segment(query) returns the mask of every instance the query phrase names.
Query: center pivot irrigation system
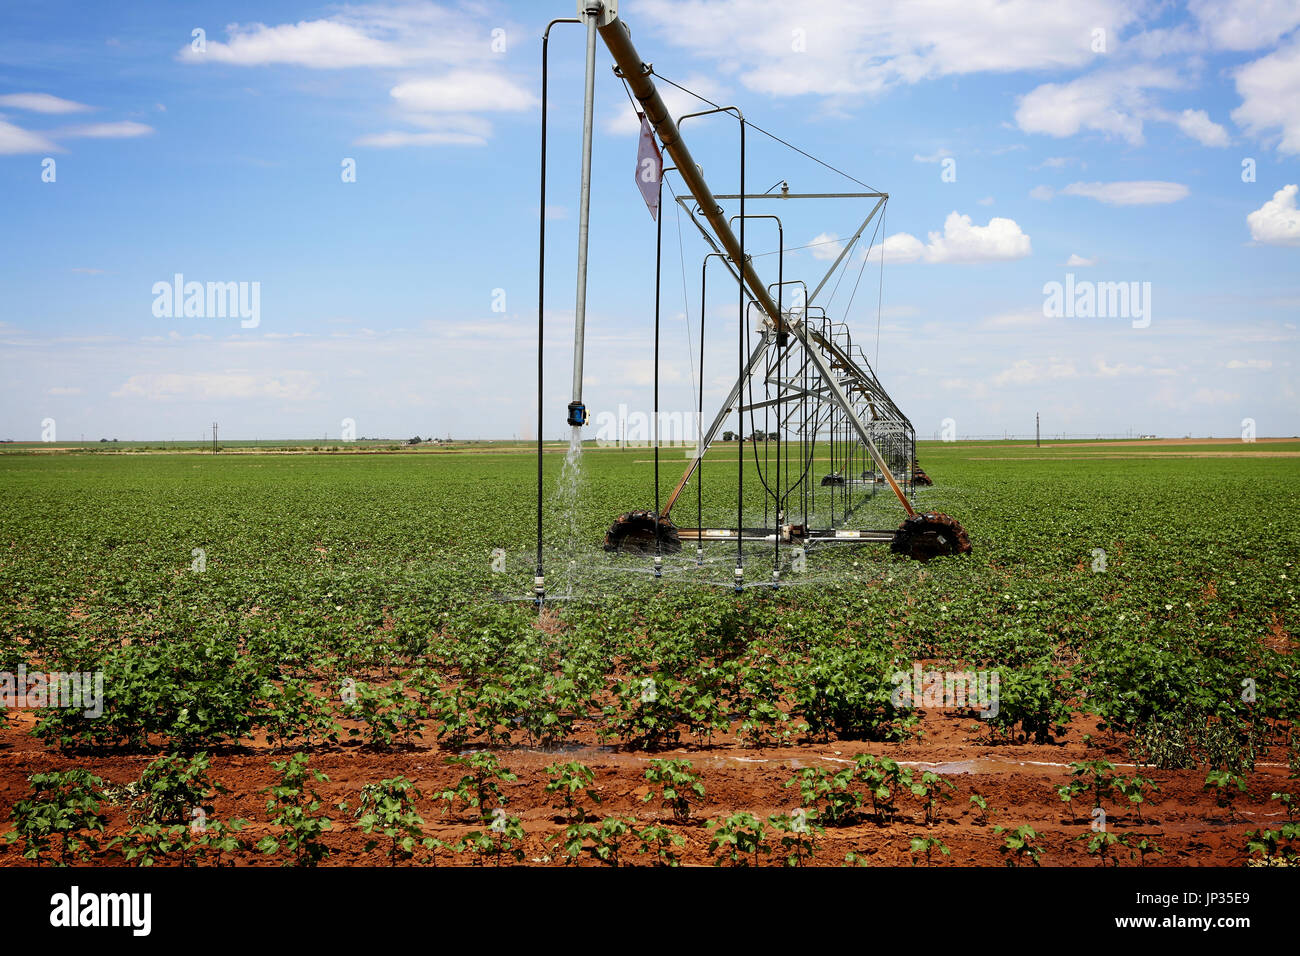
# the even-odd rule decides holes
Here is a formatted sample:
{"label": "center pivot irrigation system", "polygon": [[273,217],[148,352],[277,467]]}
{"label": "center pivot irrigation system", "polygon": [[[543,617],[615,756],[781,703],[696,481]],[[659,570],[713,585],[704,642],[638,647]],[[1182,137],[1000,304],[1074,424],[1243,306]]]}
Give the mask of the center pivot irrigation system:
{"label": "center pivot irrigation system", "polygon": [[[967,535],[958,520],[938,512],[917,512],[908,495],[931,481],[915,460],[915,428],[883,388],[860,346],[854,344],[846,323],[828,315],[818,298],[890,198],[883,192],[794,193],[781,181],[780,192],[745,192],[745,135],[747,126],[790,146],[745,119],[740,109],[700,99],[711,108],[672,119],[656,87],[655,78],[677,87],[640,58],[614,0],[578,0],[578,17],[552,20],[543,36],[539,271],[537,565],[534,592],[539,604],[545,597],[542,557],[542,324],[545,266],[547,47],[551,28],[558,23],[578,23],[586,28],[586,59],[572,402],[566,419],[576,432],[589,421],[582,395],[596,39],[599,35],[613,58],[615,75],[620,78],[672,163],[662,173],[675,172],[689,193],[675,198],[711,250],[704,256],[701,275],[700,422],[704,422],[703,386],[704,306],[708,264],[718,258],[737,284],[739,323],[736,381],[701,436],[687,468],[665,501],[659,502],[659,280],[663,209],[656,206],[657,227],[655,317],[654,508],[622,513],[605,535],[604,550],[654,556],[657,576],[664,556],[681,552],[684,542],[694,542],[697,563],[703,564],[705,542],[736,543],[735,588],[743,587],[744,544],[771,544],[774,582],[780,581],[780,547],[804,548],[825,542],[890,544],[892,550],[919,560],[971,551]],[[827,271],[810,291],[806,281],[785,279],[784,228],[774,210],[787,201],[864,201],[870,211]],[[684,141],[680,127],[685,119],[725,113],[739,121],[739,193],[714,195]],[[704,527],[701,489],[705,453],[733,413],[738,419],[735,526]],[[745,229],[749,219],[774,220],[781,238],[776,283],[763,283],[745,246]],[[849,526],[856,499],[887,486],[907,515],[899,528],[866,529]],[[746,525],[744,503],[747,445],[764,494],[764,525]],[[680,527],[670,517],[694,477],[697,526]],[[743,437],[756,430],[756,412],[763,414],[764,453],[760,461],[756,441]],[[812,467],[816,454],[829,455],[830,469],[817,481]],[[775,456],[768,449],[768,424],[775,424]],[[738,213],[728,217],[722,202],[737,203]],[[789,147],[822,165],[833,168],[793,146]],[[760,204],[760,213],[747,212],[747,204]],[[663,173],[656,186],[662,198]]]}

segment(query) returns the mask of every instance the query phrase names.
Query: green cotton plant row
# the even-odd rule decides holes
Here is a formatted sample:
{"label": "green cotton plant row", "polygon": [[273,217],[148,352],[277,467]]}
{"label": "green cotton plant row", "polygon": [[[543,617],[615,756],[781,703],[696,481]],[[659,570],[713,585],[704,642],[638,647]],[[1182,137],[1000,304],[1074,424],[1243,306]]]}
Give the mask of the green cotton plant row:
{"label": "green cotton plant row", "polygon": [[[539,615],[530,604],[532,497],[506,491],[528,488],[535,461],[524,455],[0,456],[0,480],[8,503],[0,517],[0,667],[104,672],[104,716],[46,708],[35,733],[61,747],[205,749],[251,739],[298,747],[354,740],[370,745],[551,745],[587,736],[646,749],[733,741],[756,746],[844,738],[897,741],[918,732],[917,712],[891,704],[891,674],[923,660],[999,672],[1001,701],[996,717],[968,721],[986,743],[1046,743],[1084,713],[1155,765],[1247,768],[1260,747],[1297,739],[1297,541],[1296,465],[1288,458],[1090,459],[1085,448],[1056,459],[1008,443],[991,449],[923,444],[921,459],[938,484],[918,494],[918,504],[961,516],[976,546],[971,556],[917,565],[879,548],[833,548],[808,555],[810,584],[787,568],[782,589],[699,588],[619,570],[638,561],[599,552],[602,532],[619,512],[652,500],[642,451],[591,450],[585,457],[575,597]],[[734,513],[734,487],[706,478],[706,518]],[[867,527],[898,521],[897,507],[878,497],[861,516]],[[547,505],[548,540],[557,544],[568,517]],[[548,576],[559,590],[565,566],[548,550]],[[558,477],[559,461],[547,457],[548,488]],[[504,570],[493,570],[495,548],[505,549]]]}

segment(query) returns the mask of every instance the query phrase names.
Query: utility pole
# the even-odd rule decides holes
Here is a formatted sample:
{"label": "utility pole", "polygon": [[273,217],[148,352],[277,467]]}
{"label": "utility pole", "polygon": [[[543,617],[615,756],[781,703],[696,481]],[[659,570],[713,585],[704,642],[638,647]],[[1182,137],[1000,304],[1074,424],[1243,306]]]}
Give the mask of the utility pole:
{"label": "utility pole", "polygon": [[218,424],[215,420],[212,424],[212,454],[216,454],[218,451]]}
{"label": "utility pole", "polygon": [[1036,412],[1036,447],[1041,447],[1040,434],[1040,416],[1038,412]]}

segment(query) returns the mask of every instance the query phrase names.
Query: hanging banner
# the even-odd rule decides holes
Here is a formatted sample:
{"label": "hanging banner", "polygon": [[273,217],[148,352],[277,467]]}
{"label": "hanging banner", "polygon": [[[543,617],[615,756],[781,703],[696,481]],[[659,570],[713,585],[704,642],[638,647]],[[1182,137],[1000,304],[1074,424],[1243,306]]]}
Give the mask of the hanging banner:
{"label": "hanging banner", "polygon": [[638,148],[636,175],[637,184],[653,219],[657,219],[659,200],[659,185],[663,172],[662,157],[656,141],[653,129],[644,114],[638,112],[641,122],[641,127]]}

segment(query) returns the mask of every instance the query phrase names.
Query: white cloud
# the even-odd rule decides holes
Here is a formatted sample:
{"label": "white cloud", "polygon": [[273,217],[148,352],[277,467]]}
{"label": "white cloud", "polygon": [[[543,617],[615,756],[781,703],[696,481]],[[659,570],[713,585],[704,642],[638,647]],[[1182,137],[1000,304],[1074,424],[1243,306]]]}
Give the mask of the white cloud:
{"label": "white cloud", "polygon": [[55,131],[54,135],[65,137],[104,138],[130,138],[150,134],[154,132],[153,128],[145,124],[133,121],[122,121],[92,124],[70,127]]}
{"label": "white cloud", "polygon": [[1030,191],[1029,198],[1040,201],[1047,201],[1053,198],[1055,192],[1050,186],[1042,185],[1034,186]]}
{"label": "white cloud", "polygon": [[1121,139],[1133,145],[1143,144],[1143,120],[1152,109],[1146,93],[1146,89],[1171,89],[1182,85],[1172,71],[1146,66],[1139,66],[1120,71],[1098,71],[1066,83],[1045,83],[1019,98],[1015,116],[1016,125],[1024,132],[1044,134],[1059,138],[1072,136],[1084,130],[1098,132]]}
{"label": "white cloud", "polygon": [[1233,359],[1226,363],[1226,368],[1231,369],[1243,369],[1266,370],[1271,368],[1273,364],[1271,360],[1248,359],[1244,360]]}
{"label": "white cloud", "polygon": [[1228,146],[1230,141],[1226,130],[1223,126],[1212,121],[1205,110],[1185,109],[1173,119],[1176,124],[1183,133],[1196,140],[1204,146],[1213,147]]}
{"label": "white cloud", "polygon": [[317,378],[312,373],[301,371],[284,371],[272,377],[236,370],[218,373],[146,373],[131,375],[111,396],[117,398],[136,398],[166,402],[180,400],[206,401],[236,399],[265,399],[299,401],[320,398],[316,393]]}
{"label": "white cloud", "polygon": [[1279,131],[1277,150],[1284,155],[1300,155],[1300,37],[1296,37],[1290,44],[1248,64],[1237,71],[1235,78],[1236,89],[1242,100],[1241,105],[1232,111],[1232,119],[1249,134],[1263,138],[1273,136],[1273,130]]}
{"label": "white cloud", "polygon": [[1246,218],[1252,239],[1258,242],[1275,245],[1300,245],[1300,213],[1297,209],[1297,184],[1289,184],[1280,189],[1259,209],[1248,214]]}
{"label": "white cloud", "polygon": [[1164,204],[1178,201],[1186,197],[1189,191],[1187,186],[1177,183],[1158,181],[1129,181],[1125,182],[1078,182],[1070,184],[1062,190],[1063,194],[1090,198],[1112,205]]}
{"label": "white cloud", "polygon": [[[927,243],[908,233],[897,233],[886,238],[883,244],[885,260],[890,263],[923,261],[929,263],[967,263],[971,262],[1020,259],[1031,254],[1030,238],[1013,219],[993,217],[986,226],[975,225],[969,216],[953,211],[945,220],[943,232],[930,231]],[[869,251],[873,260],[879,259],[882,249],[878,246]]]}
{"label": "white cloud", "polygon": [[1044,360],[1023,359],[1017,360],[1009,367],[993,377],[993,383],[996,387],[1027,385],[1056,380],[1076,378],[1080,374],[1072,361],[1052,357]]}
{"label": "white cloud", "polygon": [[977,200],[977,204],[984,206],[990,206],[994,204],[994,197],[990,196]]}
{"label": "white cloud", "polygon": [[[405,114],[401,119],[421,128],[370,132],[354,139],[355,144],[382,148],[441,145],[482,145],[492,133],[491,126],[460,114],[528,110],[536,104],[530,83],[500,72],[507,58],[493,51],[494,31],[499,28],[509,43],[524,35],[524,31],[495,17],[489,20],[487,9],[478,4],[450,7],[424,1],[391,5],[385,3],[346,5],[327,18],[274,25],[237,23],[226,27],[226,42],[208,38],[202,52],[186,44],[177,57],[187,63],[217,63],[243,67],[279,65],[315,69],[369,68],[397,73],[389,98]],[[411,69],[439,65],[447,71],[435,76],[411,75]],[[427,122],[420,114],[456,114],[443,122]]]}
{"label": "white cloud", "polygon": [[723,72],[736,75],[746,88],[776,96],[810,95],[847,97],[940,77],[984,72],[1083,67],[1097,56],[1091,49],[1092,29],[1100,27],[1115,35],[1138,15],[1125,0],[1078,0],[1069,4],[1048,4],[1030,0],[931,0],[915,3],[845,3],[811,6],[776,0],[644,0],[637,4],[635,24],[647,23],[665,40],[715,60]]}
{"label": "white cloud", "polygon": [[439,77],[416,80],[403,83],[392,88],[389,93],[401,107],[412,111],[435,112],[513,111],[532,109],[537,103],[531,91],[513,78],[488,70],[456,70]]}
{"label": "white cloud", "polygon": [[1065,265],[1067,267],[1090,267],[1096,264],[1096,258],[1086,258],[1076,254],[1071,254]]}
{"label": "white cloud", "polygon": [[1242,51],[1257,49],[1271,44],[1300,24],[1300,0],[1189,0],[1188,10],[1199,22],[1203,34],[1219,49]]}
{"label": "white cloud", "polygon": [[367,134],[354,139],[354,145],[376,148],[397,148],[409,146],[459,145],[479,146],[486,145],[487,141],[483,136],[471,133],[450,131],[439,132],[389,131],[381,133]]}
{"label": "white cloud", "polygon": [[492,124],[484,118],[469,115],[448,114],[444,115],[426,116],[413,115],[406,117],[411,123],[423,127],[419,131],[405,130],[363,135],[354,141],[358,145],[379,148],[395,148],[407,146],[456,145],[485,146],[492,131]]}
{"label": "white cloud", "polygon": [[47,394],[54,396],[72,396],[81,394],[82,390],[78,387],[62,386],[53,386],[46,390]]}
{"label": "white cloud", "polygon": [[208,39],[202,52],[187,44],[181,51],[181,59],[192,63],[215,62],[246,66],[289,64],[319,69],[328,69],[367,66],[397,66],[404,62],[405,57],[395,45],[372,36],[355,26],[330,20],[316,20],[273,26],[257,23],[246,25],[232,24],[226,28],[228,43]]}
{"label": "white cloud", "polygon": [[822,232],[813,238],[809,244],[809,251],[815,259],[826,261],[834,260],[843,249],[843,243],[839,241],[839,237],[833,233]]}
{"label": "white cloud", "polygon": [[10,155],[34,153],[46,153],[58,151],[58,147],[45,136],[39,133],[23,129],[0,118],[0,155]]}
{"label": "white cloud", "polygon": [[62,114],[88,111],[92,109],[90,106],[44,93],[16,93],[12,94],[0,95],[0,106],[47,114]]}

